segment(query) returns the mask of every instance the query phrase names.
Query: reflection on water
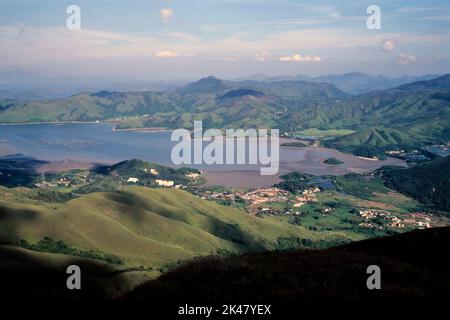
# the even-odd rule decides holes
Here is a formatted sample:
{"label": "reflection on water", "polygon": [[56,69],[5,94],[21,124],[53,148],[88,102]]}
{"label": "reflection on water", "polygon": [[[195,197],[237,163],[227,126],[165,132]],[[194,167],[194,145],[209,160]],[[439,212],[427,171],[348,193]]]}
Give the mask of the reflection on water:
{"label": "reflection on water", "polygon": [[77,149],[77,150],[86,148],[90,146],[91,146],[99,145],[107,142],[103,141],[90,139],[70,138],[62,138],[58,137],[54,138],[45,138],[39,137],[41,138],[36,139],[36,143],[39,144],[53,146],[60,146],[64,148],[73,149]]}

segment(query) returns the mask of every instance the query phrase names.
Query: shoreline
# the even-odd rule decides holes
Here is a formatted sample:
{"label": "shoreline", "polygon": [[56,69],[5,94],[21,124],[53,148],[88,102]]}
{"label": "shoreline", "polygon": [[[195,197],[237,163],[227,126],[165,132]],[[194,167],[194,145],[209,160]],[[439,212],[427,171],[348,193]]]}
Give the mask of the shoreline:
{"label": "shoreline", "polygon": [[[301,172],[316,175],[341,175],[349,173],[363,173],[370,172],[384,165],[390,165],[407,166],[405,161],[390,157],[384,160],[360,157],[333,149],[314,146],[307,146],[303,147],[280,147],[280,153],[279,174],[272,176],[261,176],[259,170],[248,167],[209,167],[205,165],[201,168],[206,174],[207,185],[222,185],[248,187],[271,185],[280,181],[278,176],[290,172]],[[62,154],[59,162],[57,157],[50,158],[51,152],[44,156],[50,162],[40,170],[47,171],[58,171],[77,168],[85,168],[93,163],[111,164],[121,161],[107,161],[111,159],[125,159],[140,158],[145,160],[146,156],[138,152],[135,156],[133,147],[130,152],[119,157],[109,157],[107,153],[94,154],[94,159],[89,152],[81,157],[70,150]],[[112,129],[114,131],[162,132],[170,129],[166,128],[151,127],[147,128]],[[345,163],[338,166],[329,166],[322,162],[331,156]],[[2,154],[6,155],[11,154],[16,150],[8,150],[8,141],[2,141]],[[298,139],[280,137],[280,143],[298,141]],[[95,122],[71,122],[54,122],[50,124],[79,123],[99,124]],[[108,125],[104,135],[110,137],[111,129]],[[128,143],[127,137],[120,137],[121,143]],[[159,164],[172,167],[159,158]],[[102,123],[114,126],[112,121]],[[117,139],[111,137],[113,143]],[[65,128],[60,129],[63,133]],[[102,127],[91,127],[93,129]],[[191,167],[187,163],[186,167]],[[5,128],[5,132],[9,130]]]}
{"label": "shoreline", "polygon": [[172,131],[172,129],[166,128],[149,127],[147,128],[133,128],[121,129],[113,128],[112,131],[115,132],[127,132],[127,131],[131,132],[135,131],[136,132],[163,132]]}
{"label": "shoreline", "polygon": [[[34,125],[38,125],[51,124],[53,125],[74,124],[120,124],[124,122],[113,120],[109,121],[107,120],[105,121],[64,121],[32,122],[8,123],[0,123],[0,126],[17,126]],[[134,131],[139,132],[164,132],[173,130],[174,129],[165,128],[151,127],[135,128],[119,129],[115,127],[111,129],[114,132],[125,132],[130,131],[130,132]]]}
{"label": "shoreline", "polygon": [[101,122],[93,121],[50,121],[48,122],[28,122],[22,123],[24,122],[16,123],[0,123],[0,126],[15,126],[32,125],[51,124],[110,124],[119,123],[121,122],[111,121],[99,121]]}
{"label": "shoreline", "polygon": [[84,170],[93,168],[99,165],[108,165],[108,163],[96,162],[89,162],[79,161],[68,159],[63,159],[65,160],[50,161],[41,165],[41,166],[37,167],[36,172],[41,174],[44,173],[55,173],[62,172],[79,169],[80,170]]}

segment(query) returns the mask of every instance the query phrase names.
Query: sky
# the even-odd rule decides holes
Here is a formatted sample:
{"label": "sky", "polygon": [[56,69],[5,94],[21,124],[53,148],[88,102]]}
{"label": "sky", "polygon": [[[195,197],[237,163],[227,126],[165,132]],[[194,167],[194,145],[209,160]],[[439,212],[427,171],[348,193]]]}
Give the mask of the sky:
{"label": "sky", "polygon": [[[73,0],[0,0],[0,72],[18,71],[43,76],[91,77],[95,76],[160,80],[173,80],[194,79],[212,75],[222,78],[236,78],[257,73],[272,75],[315,75],[356,71],[390,76],[432,74],[450,72],[450,0],[419,1],[415,0],[368,1],[342,0],[325,1],[263,0]],[[70,4],[80,7],[80,29],[68,29],[67,22],[71,15],[66,12]],[[377,5],[380,9],[380,29],[368,29],[367,20],[372,13],[367,13],[367,7]]]}

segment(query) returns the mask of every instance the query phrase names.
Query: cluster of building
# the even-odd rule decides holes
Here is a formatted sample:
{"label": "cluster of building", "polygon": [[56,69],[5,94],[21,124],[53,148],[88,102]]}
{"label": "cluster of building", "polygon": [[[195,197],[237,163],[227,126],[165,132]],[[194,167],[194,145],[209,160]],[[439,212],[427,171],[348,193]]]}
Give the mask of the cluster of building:
{"label": "cluster of building", "polygon": [[420,230],[421,229],[430,228],[431,226],[431,217],[429,213],[419,212],[412,212],[407,214],[407,218],[404,219],[404,222],[418,226]]}
{"label": "cluster of building", "polygon": [[221,192],[206,190],[200,194],[198,194],[201,198],[205,200],[226,201],[234,201],[244,193],[238,192],[229,192],[227,191]]}
{"label": "cluster of building", "polygon": [[192,173],[185,174],[186,177],[192,180],[195,180],[201,176],[201,173],[192,172]]}
{"label": "cluster of building", "polygon": [[148,173],[152,175],[159,175],[159,171],[155,170],[157,169],[151,168],[150,169],[144,168],[144,172]]}
{"label": "cluster of building", "polygon": [[[294,198],[292,196],[288,191],[275,187],[266,187],[247,192],[241,191],[214,191],[208,190],[200,191],[195,194],[199,195],[202,199],[209,200],[222,201],[230,203],[240,200],[244,200],[246,203],[246,211],[251,214],[269,214],[273,215],[288,214],[300,214],[300,212],[295,210],[305,204],[310,203],[317,202],[316,194],[322,190],[317,187],[311,187],[305,190]],[[328,213],[332,211],[332,208],[325,208],[322,213]],[[288,204],[288,206],[273,206],[270,204]]]}
{"label": "cluster of building", "polygon": [[[175,185],[175,183],[173,180],[155,179],[154,181],[158,186],[172,188],[179,188],[182,186],[180,185]],[[126,181],[129,183],[137,183],[140,181],[139,178],[133,177],[129,177]]]}
{"label": "cluster of building", "polygon": [[376,218],[381,218],[387,221],[386,226],[393,228],[405,228],[405,223],[398,217],[389,212],[384,211],[372,210],[359,210],[359,216],[364,219],[364,222],[359,224],[359,226],[378,229],[382,229],[385,227],[372,221]]}
{"label": "cluster of building", "polygon": [[[182,187],[182,185],[180,184],[175,184],[175,181],[171,180],[161,179],[154,179],[155,184],[162,187],[172,188],[176,188],[178,189]],[[156,177],[159,175],[159,171],[157,169],[151,168],[144,168],[144,172]],[[185,174],[186,177],[192,180],[195,180],[201,176],[201,174],[202,173],[193,172]],[[137,183],[140,181],[139,178],[133,177],[128,177],[127,182],[130,183]]]}
{"label": "cluster of building", "polygon": [[64,178],[59,179],[58,184],[58,186],[69,187],[72,183],[71,179],[70,179],[66,177],[62,177]]}
{"label": "cluster of building", "polygon": [[52,183],[44,181],[37,183],[35,185],[36,188],[47,189],[57,187],[57,184]]}
{"label": "cluster of building", "polygon": [[[420,229],[431,228],[431,217],[429,213],[419,212],[414,212],[402,214],[402,219],[395,215],[389,212],[373,210],[362,210],[358,213],[364,220],[364,222],[358,225],[368,227],[374,228],[378,228],[381,226],[379,224],[373,223],[373,220],[378,217],[385,219],[387,222],[386,226],[393,228],[404,228],[406,225],[418,227]],[[403,219],[403,214],[405,216]],[[383,228],[383,226],[380,227]]]}
{"label": "cluster of building", "polygon": [[286,191],[279,188],[273,187],[269,187],[271,188],[266,188],[258,189],[254,191],[248,192],[242,195],[241,194],[241,198],[249,202],[250,205],[257,205],[270,202],[284,202],[288,201],[289,193]]}
{"label": "cluster of building", "polygon": [[158,186],[167,187],[174,187],[175,185],[174,181],[172,180],[156,179],[155,178],[155,182]]}
{"label": "cluster of building", "polygon": [[263,204],[276,203],[285,203],[290,201],[289,199],[290,193],[282,189],[274,187],[267,187],[248,192],[242,191],[215,191],[207,190],[203,191],[198,194],[202,199],[220,201],[232,203],[238,200],[244,200],[247,204],[246,210],[251,214],[261,213],[270,214],[280,214],[279,210],[275,210],[269,206],[266,207],[262,206]]}
{"label": "cluster of building", "polygon": [[52,181],[45,181],[45,177],[43,177],[41,182],[35,183],[35,187],[37,188],[46,189],[58,187],[71,187],[79,185],[87,182],[89,177],[85,176],[74,176],[68,175],[70,176],[65,176],[60,178],[60,179]]}
{"label": "cluster of building", "polygon": [[318,187],[311,187],[303,191],[301,195],[296,196],[295,201],[293,204],[294,207],[300,207],[308,203],[317,202],[317,199],[315,194],[321,191]]}
{"label": "cluster of building", "polygon": [[359,223],[358,226],[365,228],[375,229],[382,230],[384,229],[384,227],[375,223],[369,222],[361,222],[363,223]]}

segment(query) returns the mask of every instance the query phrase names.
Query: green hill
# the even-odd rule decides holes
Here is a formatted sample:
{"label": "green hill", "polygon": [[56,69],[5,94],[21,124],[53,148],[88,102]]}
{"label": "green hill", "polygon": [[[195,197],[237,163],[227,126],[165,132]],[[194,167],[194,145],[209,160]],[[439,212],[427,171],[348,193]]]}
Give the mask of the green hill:
{"label": "green hill", "polygon": [[[0,281],[2,285],[0,297],[17,300],[32,299],[37,300],[58,299],[108,299],[115,298],[166,303],[185,301],[186,297],[192,302],[221,303],[240,301],[277,301],[308,302],[315,306],[319,302],[327,301],[370,302],[376,301],[380,303],[431,299],[442,300],[447,296],[450,280],[448,259],[441,258],[446,251],[450,233],[447,227],[405,233],[401,235],[357,242],[325,250],[299,250],[283,252],[250,253],[225,257],[209,257],[199,258],[173,269],[156,279],[148,281],[140,268],[120,271],[105,263],[89,259],[32,251],[10,246],[0,245]],[[72,264],[80,266],[82,273],[82,290],[67,290],[65,283],[67,278],[66,267]],[[366,268],[373,263],[381,267],[381,290],[367,290],[366,283],[367,277]]]}
{"label": "green hill", "polygon": [[338,148],[351,151],[360,146],[384,149],[405,146],[417,147],[424,144],[441,143],[450,139],[450,130],[448,126],[450,115],[450,75],[445,75],[432,80],[415,82],[390,89],[374,91],[356,96],[350,96],[336,88],[333,84],[302,81],[278,81],[272,82],[250,81],[226,81],[211,77],[205,78],[178,89],[161,92],[132,92],[124,93],[103,91],[91,94],[81,93],[66,99],[43,101],[21,102],[10,100],[0,101],[0,122],[7,123],[46,121],[69,121],[120,120],[119,129],[138,127],[192,128],[194,120],[203,120],[204,128],[221,128],[232,127],[237,128],[266,127],[279,128],[283,132],[293,133],[309,129],[317,129],[324,132],[332,130],[352,130],[354,134],[334,138],[326,137],[327,143]]}
{"label": "green hill", "polygon": [[[90,121],[114,119],[118,118],[126,123],[118,128],[124,128],[148,126],[191,127],[191,119],[203,119],[209,124],[223,127],[238,124],[246,126],[254,126],[252,121],[255,117],[259,119],[255,124],[266,124],[270,117],[263,114],[273,114],[294,105],[309,103],[316,101],[326,101],[347,96],[331,84],[312,83],[304,81],[272,83],[256,82],[237,82],[225,81],[212,77],[208,77],[178,89],[162,92],[115,92],[103,91],[95,93],[82,93],[63,99],[40,101],[23,102],[11,100],[4,100],[0,102],[0,123],[7,123],[65,121]],[[249,92],[254,94],[244,94]]]}
{"label": "green hill", "polygon": [[[29,299],[35,301],[51,299],[63,300],[86,299],[111,299],[127,292],[144,280],[149,278],[137,272],[131,272],[125,273],[117,272],[112,265],[95,260],[50,253],[32,251],[14,246],[0,245],[0,279],[3,289],[0,293],[0,297],[4,301]],[[66,267],[70,265],[78,265],[82,271],[82,290],[68,290],[65,284],[67,279]]]}
{"label": "green hill", "polygon": [[291,237],[309,239],[313,242],[339,239],[346,241],[362,237],[339,232],[314,232],[303,227],[293,226],[270,217],[262,218],[247,215],[242,211],[198,198],[185,191],[170,189],[152,189],[140,187],[125,187],[122,191],[89,194],[63,203],[51,203],[29,199],[27,193],[1,187],[0,199],[0,239],[2,243],[18,244],[22,239],[33,245],[46,237],[63,242],[73,248],[86,251],[92,250],[117,257],[124,261],[125,266],[140,266],[162,267],[167,264],[201,255],[224,253],[239,253],[247,251],[272,250],[277,248],[279,237]]}
{"label": "green hill", "polygon": [[[38,168],[47,162],[36,160],[32,158],[20,155],[16,155],[0,159],[0,185],[11,187],[34,187],[38,184],[42,184],[46,183],[48,187],[56,188],[56,190],[49,188],[33,189],[32,194],[36,194],[44,198],[51,202],[58,198],[65,199],[70,198],[70,192],[77,194],[83,194],[95,192],[120,190],[123,185],[132,185],[158,187],[156,180],[164,180],[173,181],[174,185],[181,185],[186,186],[193,185],[197,185],[203,182],[204,178],[199,170],[185,167],[175,169],[157,164],[136,159],[126,160],[110,166],[106,165],[100,165],[88,170],[82,170],[76,169],[63,172],[49,172],[42,174],[38,172]],[[138,180],[129,181],[130,177]],[[58,193],[57,191],[65,191],[65,193]],[[191,178],[188,174],[194,174]]]}
{"label": "green hill", "polygon": [[339,146],[358,145],[368,145],[378,147],[384,147],[390,145],[398,145],[407,142],[409,143],[413,141],[413,137],[410,137],[406,134],[400,131],[393,129],[384,128],[376,127],[368,128],[362,129],[353,134],[339,138],[335,143]]}
{"label": "green hill", "polygon": [[378,156],[381,157],[385,157],[385,151],[387,150],[405,148],[403,149],[413,148],[417,148],[418,145],[425,143],[431,143],[431,139],[427,141],[424,137],[418,137],[396,129],[381,127],[370,127],[361,129],[352,134],[330,140],[324,141],[325,146],[338,149],[345,152],[350,152],[359,156],[368,157]]}
{"label": "green hill", "polygon": [[433,206],[445,211],[450,211],[450,157],[442,158],[436,160],[409,168],[382,167],[378,172],[383,176],[388,186],[414,198],[426,205]]}

